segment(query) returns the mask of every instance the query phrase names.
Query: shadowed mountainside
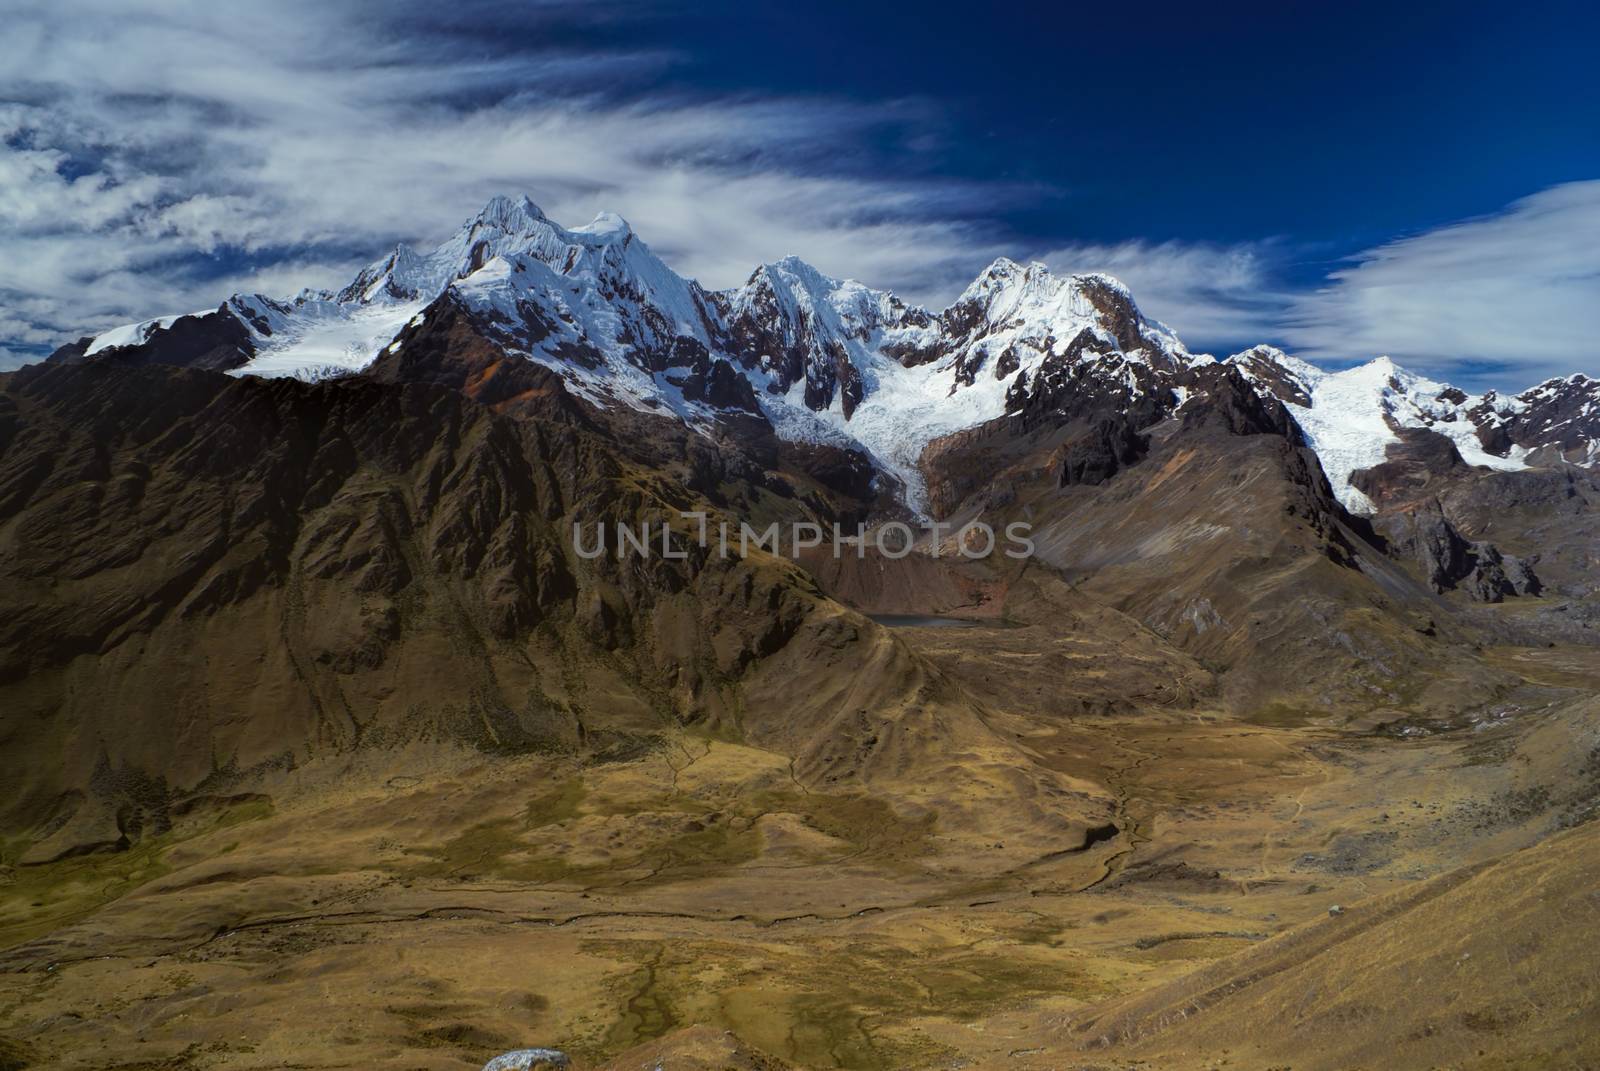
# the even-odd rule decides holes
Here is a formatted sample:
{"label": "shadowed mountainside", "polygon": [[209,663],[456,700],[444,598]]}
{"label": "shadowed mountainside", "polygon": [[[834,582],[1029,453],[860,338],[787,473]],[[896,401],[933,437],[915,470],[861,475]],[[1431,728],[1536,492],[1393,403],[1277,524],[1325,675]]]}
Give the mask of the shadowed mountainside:
{"label": "shadowed mountainside", "polygon": [[446,388],[358,379],[313,385],[94,363],[26,370],[6,382],[0,478],[0,535],[5,551],[4,676],[6,825],[33,831],[32,859],[130,843],[169,826],[174,810],[236,795],[315,755],[425,741],[496,751],[552,750],[618,754],[684,722],[792,754],[798,775],[818,783],[897,782],[955,762],[966,747],[1006,749],[948,683],[884,630],[826,600],[796,566],[757,552],[745,561],[692,547],[682,562],[657,555],[579,559],[569,542],[571,523],[666,521],[685,531],[677,511],[711,507],[681,484],[622,458],[565,406],[557,383],[539,420],[509,420]]}

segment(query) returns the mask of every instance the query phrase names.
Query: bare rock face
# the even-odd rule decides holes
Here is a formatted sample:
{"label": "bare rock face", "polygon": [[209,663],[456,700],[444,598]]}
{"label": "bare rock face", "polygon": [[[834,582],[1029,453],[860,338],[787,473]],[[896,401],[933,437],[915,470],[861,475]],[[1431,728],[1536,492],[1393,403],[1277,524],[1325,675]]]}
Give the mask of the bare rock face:
{"label": "bare rock face", "polygon": [[212,312],[179,317],[167,326],[154,326],[143,342],[101,350],[91,358],[84,356],[91,339],[84,339],[56,351],[50,360],[66,363],[94,359],[138,366],[155,364],[222,371],[242,366],[255,354],[255,346],[250,332],[238,315],[224,308]]}
{"label": "bare rock face", "polygon": [[1267,435],[1282,437],[1297,447],[1305,445],[1304,436],[1282,402],[1270,394],[1256,390],[1232,365],[1215,365],[1194,370],[1184,377],[1185,386],[1199,393],[1179,410],[1186,429],[1213,424],[1236,436]]}
{"label": "bare rock face", "polygon": [[[429,363],[419,339],[412,366],[316,384],[98,361],[34,366],[0,380],[0,710],[21,714],[0,726],[0,823],[34,831],[45,855],[125,847],[157,832],[197,798],[247,791],[318,752],[434,741],[493,753],[624,746],[659,730],[663,717],[717,721],[737,691],[762,681],[768,660],[823,642],[842,667],[881,642],[865,624],[843,626],[798,568],[767,558],[577,556],[571,526],[659,523],[685,509],[714,508],[675,477],[680,443],[651,440],[675,422],[635,413],[641,424],[597,429],[548,373],[523,364],[484,378],[493,361],[463,337],[459,363]],[[769,727],[798,752],[818,725],[789,702]],[[871,478],[847,453],[815,460],[843,483]],[[796,651],[789,673],[820,672]],[[743,730],[758,740],[767,729],[748,717]]]}
{"label": "bare rock face", "polygon": [[1059,479],[1061,486],[1104,483],[1123,468],[1138,461],[1147,453],[1149,446],[1147,437],[1140,435],[1124,413],[1114,416],[1105,416],[1095,420],[1083,434],[1074,439],[1063,449]]}
{"label": "bare rock face", "polygon": [[1229,362],[1240,368],[1251,382],[1280,401],[1308,408],[1313,402],[1307,386],[1284,362],[1286,355],[1272,347],[1258,346],[1230,357]]}
{"label": "bare rock face", "polygon": [[760,409],[748,380],[740,374],[726,360],[714,359],[693,368],[682,382],[683,393],[690,401],[702,401],[719,409],[736,409],[759,415]]}
{"label": "bare rock face", "polygon": [[864,397],[863,377],[848,353],[851,345],[865,341],[873,332],[899,323],[914,311],[888,295],[859,291],[862,302],[844,312],[828,300],[842,285],[794,257],[758,268],[741,290],[711,296],[722,317],[716,336],[744,369],[764,371],[771,377],[767,389],[774,394],[786,393],[792,385],[803,382],[803,405],[812,410],[828,409],[837,398],[847,419]]}
{"label": "bare rock face", "polygon": [[1497,603],[1509,596],[1537,595],[1542,587],[1529,562],[1502,554],[1491,542],[1466,540],[1436,505],[1387,519],[1382,525],[1401,552],[1410,554],[1420,567],[1430,586],[1437,594],[1458,589],[1481,602]]}
{"label": "bare rock face", "polygon": [[1402,428],[1384,463],[1353,473],[1350,482],[1376,506],[1375,525],[1393,540],[1397,552],[1418,562],[1434,591],[1460,590],[1485,603],[1551,591],[1582,597],[1592,589],[1593,562],[1600,549],[1600,531],[1592,519],[1600,494],[1595,475],[1572,465],[1514,471],[1494,471],[1466,464],[1452,441],[1433,430]]}
{"label": "bare rock face", "polygon": [[[1479,437],[1489,452],[1504,455],[1512,445],[1521,446],[1535,453],[1579,465],[1593,466],[1600,457],[1600,387],[1600,380],[1576,373],[1570,377],[1551,379],[1516,396],[1517,406],[1508,412],[1495,414],[1496,420],[1485,420],[1479,424]],[[1494,409],[1492,400],[1483,408]]]}
{"label": "bare rock face", "polygon": [[1535,596],[1541,593],[1543,585],[1533,570],[1532,564],[1523,559],[1501,554],[1497,548],[1486,542],[1476,542],[1474,546],[1478,559],[1476,570],[1477,584],[1473,590],[1478,600],[1486,602],[1497,602],[1509,595],[1522,596]]}
{"label": "bare rock face", "polygon": [[1436,489],[1447,514],[1468,539],[1491,540],[1502,550],[1530,560],[1537,558],[1539,575],[1549,593],[1582,598],[1600,591],[1600,475],[1570,466],[1514,472],[1477,472],[1455,479]]}
{"label": "bare rock face", "polygon": [[1170,376],[1149,363],[1129,360],[1098,332],[1086,328],[1076,333],[1066,345],[1043,360],[1030,380],[1025,372],[1019,372],[1007,390],[1006,409],[1016,420],[1017,429],[1025,431],[1044,425],[1115,410],[1126,412],[1135,423],[1146,424],[1160,417],[1177,399],[1170,389]]}
{"label": "bare rock face", "polygon": [[1441,482],[1466,470],[1467,466],[1454,442],[1442,434],[1426,429],[1401,428],[1394,431],[1401,441],[1388,447],[1386,460],[1379,465],[1352,473],[1350,483],[1373,503],[1392,504],[1405,501],[1419,494],[1427,494],[1430,488],[1437,488]]}

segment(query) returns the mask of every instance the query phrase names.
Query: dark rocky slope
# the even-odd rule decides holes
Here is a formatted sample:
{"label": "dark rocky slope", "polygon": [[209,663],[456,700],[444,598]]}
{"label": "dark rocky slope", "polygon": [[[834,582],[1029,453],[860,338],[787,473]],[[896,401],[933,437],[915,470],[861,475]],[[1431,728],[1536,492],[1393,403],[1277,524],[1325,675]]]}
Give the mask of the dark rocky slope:
{"label": "dark rocky slope", "polygon": [[726,560],[691,548],[687,560],[576,556],[570,524],[675,519],[678,510],[714,507],[679,480],[636,463],[594,430],[553,380],[536,418],[510,419],[446,387],[359,377],[314,385],[96,362],[30,368],[0,381],[0,709],[0,775],[10,787],[0,822],[36,841],[29,858],[128,844],[163,828],[175,809],[244,792],[305,760],[356,749],[427,745],[499,750],[560,749],[593,756],[648,745],[659,730],[690,721],[795,756],[797,775],[820,782],[894,784],[976,748],[1001,747],[949,685],[885,632],[822,597],[803,571],[762,554]]}
{"label": "dark rocky slope", "polygon": [[1023,426],[1016,415],[934,444],[924,458],[950,519],[1028,520],[1039,552],[1030,568],[1050,568],[1071,582],[1081,596],[1136,619],[1158,637],[1218,672],[1223,701],[1241,714],[1272,716],[1456,707],[1484,702],[1510,681],[1478,662],[1473,648],[1487,633],[1426,585],[1405,552],[1337,502],[1319,464],[1282,404],[1256,391],[1229,365],[1200,369],[1185,379],[1186,400],[1141,426],[1115,410]]}

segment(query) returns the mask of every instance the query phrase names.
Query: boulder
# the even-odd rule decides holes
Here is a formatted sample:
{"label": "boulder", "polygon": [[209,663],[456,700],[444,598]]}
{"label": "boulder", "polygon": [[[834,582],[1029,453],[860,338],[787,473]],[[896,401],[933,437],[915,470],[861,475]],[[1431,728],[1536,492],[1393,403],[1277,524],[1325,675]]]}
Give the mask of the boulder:
{"label": "boulder", "polygon": [[570,1065],[570,1060],[564,1053],[558,1050],[545,1048],[531,1048],[506,1052],[492,1059],[484,1066],[483,1071],[565,1071]]}

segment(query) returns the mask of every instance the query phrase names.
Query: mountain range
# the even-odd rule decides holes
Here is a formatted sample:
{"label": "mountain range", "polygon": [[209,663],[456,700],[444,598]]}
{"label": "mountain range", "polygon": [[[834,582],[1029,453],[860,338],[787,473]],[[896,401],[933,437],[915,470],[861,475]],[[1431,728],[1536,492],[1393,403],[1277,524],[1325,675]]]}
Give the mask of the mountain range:
{"label": "mountain range", "polygon": [[[1379,360],[1331,373],[1264,346],[1220,360],[1191,353],[1114,279],[998,260],[937,314],[789,258],[757,268],[742,288],[711,292],[673,272],[614,214],[567,230],[526,200],[499,199],[426,254],[401,245],[338,291],[307,291],[288,301],[236,294],[212,312],[160,318],[86,338],[9,377],[0,482],[15,599],[0,635],[21,709],[80,709],[91,746],[68,764],[138,761],[139,778],[195,783],[220,756],[241,770],[272,760],[283,740],[362,740],[375,730],[332,711],[354,705],[379,712],[397,666],[427,664],[443,634],[484,682],[464,709],[441,692],[431,714],[400,707],[376,719],[404,737],[432,724],[471,741],[596,740],[619,709],[668,708],[704,720],[753,672],[834,601],[875,613],[1032,614],[1039,567],[1152,634],[1167,658],[1200,659],[1204,673],[1179,672],[1180,695],[1212,694],[1241,714],[1284,702],[1328,711],[1378,707],[1432,718],[1497,678],[1473,652],[1485,642],[1588,639],[1599,611],[1593,567],[1600,554],[1600,382],[1578,374],[1507,397],[1467,394]],[[735,521],[875,525],[895,519],[919,522],[918,553],[902,559],[817,552],[770,566],[579,559],[563,525],[667,519],[691,503]],[[264,628],[286,638],[240,703],[275,694],[272,718],[238,720],[213,698],[230,693],[191,630],[204,619],[211,638]],[[530,696],[499,644],[545,644],[616,679],[598,724],[546,673]],[[976,520],[1031,528],[1037,554],[1022,565],[952,560],[952,530]],[[125,726],[161,720],[175,688],[206,694],[189,748],[157,756]],[[94,778],[24,761],[18,783],[44,777],[26,809],[38,816]],[[667,648],[654,638],[675,593],[707,585],[696,626]],[[102,686],[137,695],[147,714],[110,728],[95,698]],[[713,577],[755,568],[778,618],[755,614],[752,591]],[[116,649],[126,668],[95,688],[76,677],[93,651],[102,675]],[[828,730],[791,716],[818,761],[836,745]],[[357,703],[350,689],[366,677],[378,692]],[[1515,616],[1473,608],[1525,600]]]}
{"label": "mountain range", "polygon": [[[230,297],[215,310],[157,318],[81,339],[0,379],[0,839],[0,1068],[471,1067],[506,1049],[556,1044],[590,1068],[1197,1067],[1294,1068],[1595,1066],[1592,960],[1572,955],[1592,914],[1600,771],[1600,380],[1572,374],[1512,395],[1470,394],[1379,360],[1331,372],[1264,345],[1220,359],[1192,352],[1114,279],[998,260],[939,312],[784,258],[717,292],[676,274],[616,215],[565,229],[525,199],[496,199],[435,250],[394,249],[338,290]],[[824,544],[726,555],[693,540],[695,514],[709,524],[913,531],[910,553]],[[572,533],[613,525],[670,529],[679,554],[583,554]],[[1028,532],[1029,556],[965,555],[976,522]]]}
{"label": "mountain range", "polygon": [[1055,276],[1045,265],[996,260],[948,307],[937,313],[850,280],[830,278],[795,256],[759,266],[741,288],[713,292],[675,273],[614,213],[569,230],[548,219],[530,200],[500,197],[430,252],[399,246],[337,291],[304,291],[289,301],[235,294],[214,311],[154,319],[89,337],[57,351],[54,360],[114,353],[121,359],[311,380],[360,372],[448,308],[459,307],[495,347],[558,372],[573,393],[598,405],[671,413],[693,428],[719,424],[733,410],[768,424],[780,438],[860,450],[913,514],[926,515],[930,503],[918,460],[931,442],[1025,409],[1083,410],[1091,400],[1150,406],[1151,415],[1178,412],[1198,368],[1230,364],[1289,409],[1347,507],[1369,513],[1372,505],[1350,481],[1352,473],[1381,463],[1402,429],[1429,430],[1447,437],[1469,465],[1514,471],[1551,462],[1600,467],[1600,381],[1581,374],[1547,381],[1513,396],[1474,395],[1401,369],[1385,358],[1331,373],[1264,345],[1218,360],[1189,352],[1172,329],[1141,314],[1126,287],[1104,275]]}

